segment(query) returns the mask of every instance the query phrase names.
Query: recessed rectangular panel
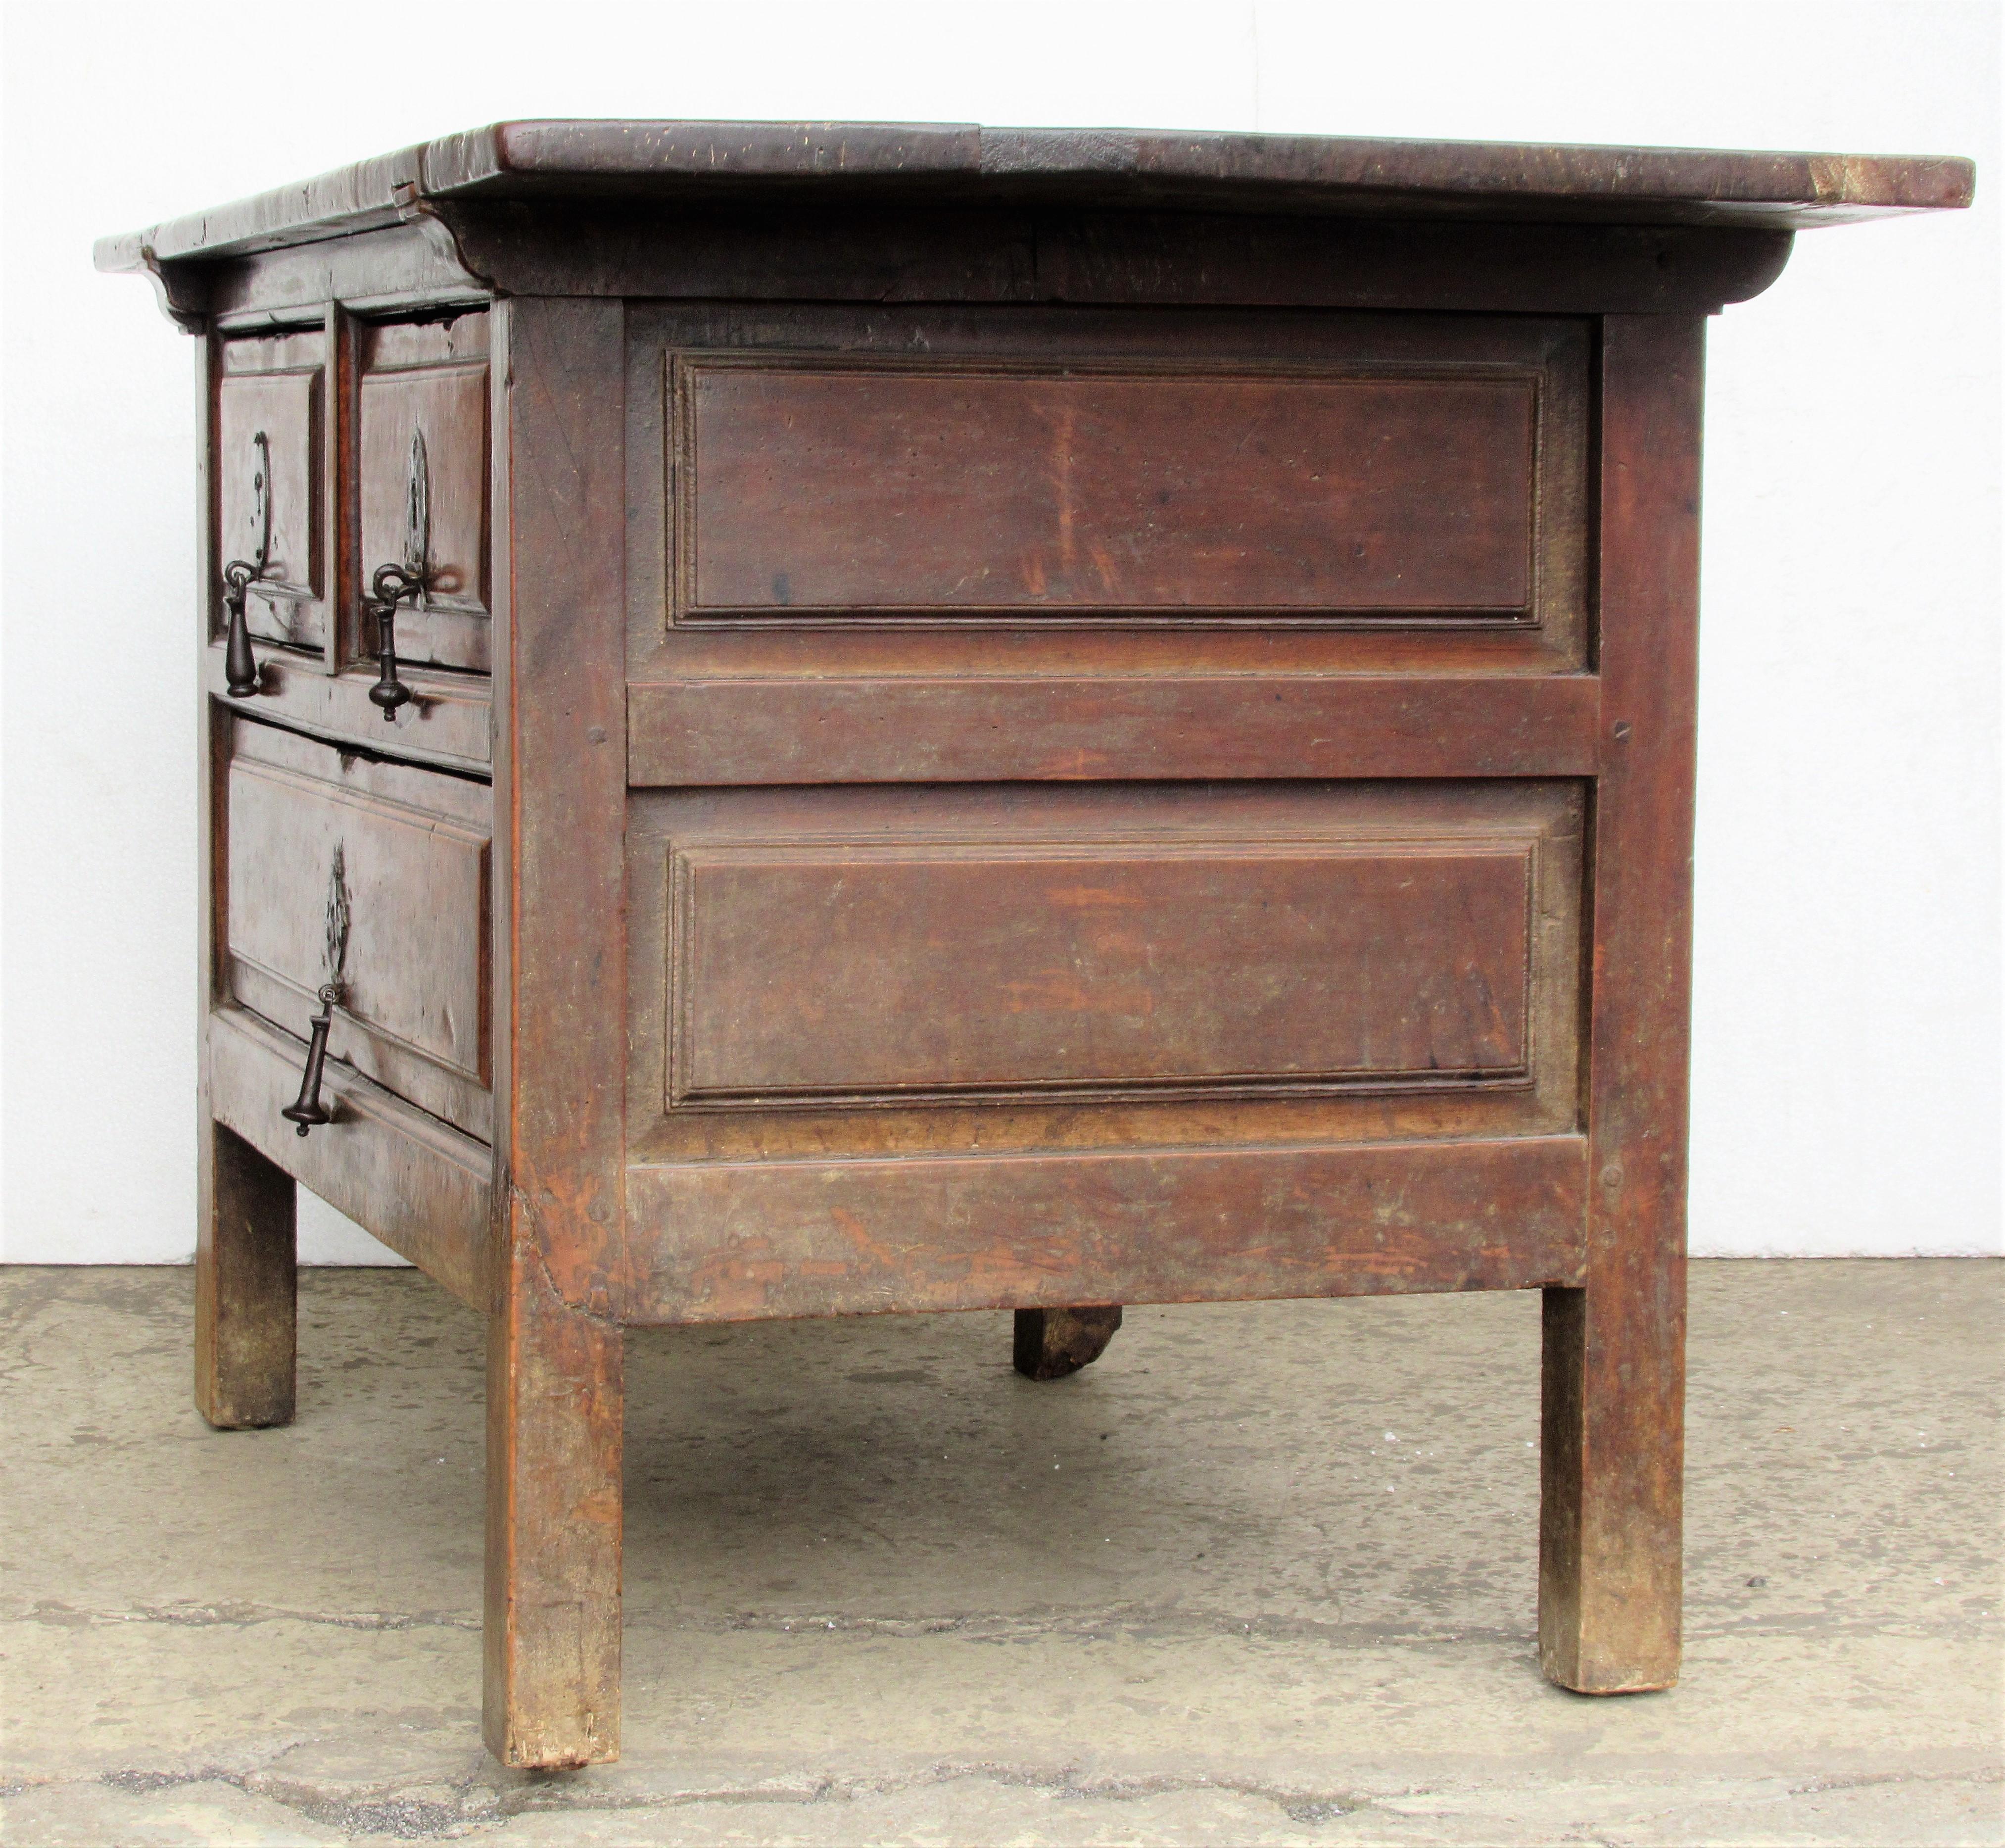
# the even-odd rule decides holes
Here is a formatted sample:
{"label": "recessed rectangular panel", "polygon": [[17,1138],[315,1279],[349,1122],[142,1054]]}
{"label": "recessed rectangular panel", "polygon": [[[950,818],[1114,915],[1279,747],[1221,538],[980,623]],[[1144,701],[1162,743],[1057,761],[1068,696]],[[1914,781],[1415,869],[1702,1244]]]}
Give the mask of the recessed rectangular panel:
{"label": "recessed rectangular panel", "polygon": [[469,314],[442,328],[387,327],[367,330],[360,391],[360,517],[362,578],[364,585],[384,563],[421,562],[428,573],[428,587],[420,603],[399,610],[397,630],[399,655],[416,661],[486,672],[491,655],[489,601],[489,387],[483,315]]}
{"label": "recessed rectangular panel", "polygon": [[314,648],[324,645],[325,582],[322,536],[324,336],[316,332],[226,342],[217,378],[215,444],[211,467],[216,499],[218,569],[237,560],[260,568],[245,607],[248,625],[259,638]]}
{"label": "recessed rectangular panel", "polygon": [[1540,388],[1536,371],[1498,365],[1348,370],[1157,364],[1083,367],[701,357],[678,367],[679,619],[842,617],[1343,620],[1378,614],[1523,621],[1532,613]]}
{"label": "recessed rectangular panel", "polygon": [[338,975],[342,994],[329,1049],[399,1094],[479,1135],[490,1130],[484,1098],[467,1101],[488,1084],[487,823],[485,788],[402,765],[377,765],[267,728],[241,727],[227,775],[226,933],[235,998],[303,1037],[320,987]]}
{"label": "recessed rectangular panel", "polygon": [[1017,843],[971,841],[917,847],[816,845],[690,848],[674,855],[671,1103],[1278,1089],[1371,1084],[1522,1081],[1529,1066],[1529,915],[1534,843],[1522,837],[1492,841],[1349,841]]}

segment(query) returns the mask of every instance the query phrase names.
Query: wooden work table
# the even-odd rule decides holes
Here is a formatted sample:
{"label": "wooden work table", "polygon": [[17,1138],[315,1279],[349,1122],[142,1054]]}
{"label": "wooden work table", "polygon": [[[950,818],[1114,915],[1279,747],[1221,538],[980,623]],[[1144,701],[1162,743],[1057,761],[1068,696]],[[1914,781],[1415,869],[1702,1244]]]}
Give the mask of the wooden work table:
{"label": "wooden work table", "polygon": [[1969,202],[1966,161],[900,125],[539,122],[462,134],[99,246],[100,267],[147,272],[199,353],[205,423],[198,486],[204,846],[197,1402],[218,1428],[283,1424],[293,1411],[294,1180],[333,1202],[488,1318],[487,1741],[514,1765],[601,1762],[618,1751],[623,1325],[1013,1308],[1018,1369],[1055,1379],[1097,1356],[1129,1303],[1535,1287],[1545,1292],[1540,1653],[1554,1681],[1589,1693],[1669,1686],[1680,1642],[1686,1105],[1701,368],[1705,317],[1772,283],[1799,228]]}

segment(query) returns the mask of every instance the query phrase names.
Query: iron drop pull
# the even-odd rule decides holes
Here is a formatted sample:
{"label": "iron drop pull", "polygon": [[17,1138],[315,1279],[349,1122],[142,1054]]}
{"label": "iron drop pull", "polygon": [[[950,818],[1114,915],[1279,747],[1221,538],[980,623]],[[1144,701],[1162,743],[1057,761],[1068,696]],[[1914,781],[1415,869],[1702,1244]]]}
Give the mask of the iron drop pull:
{"label": "iron drop pull", "polygon": [[341,992],[335,984],[328,984],[317,992],[321,1010],[310,1019],[311,1038],[299,1095],[294,1103],[282,1110],[281,1115],[296,1124],[297,1135],[304,1139],[315,1125],[325,1125],[332,1121],[332,1114],[320,1100],[320,1091],[333,1009]]}
{"label": "iron drop pull", "polygon": [[224,567],[225,602],[228,614],[225,662],[226,691],[232,697],[244,698],[257,695],[261,690],[260,671],[248,633],[246,605],[248,586],[260,575],[260,567],[241,560],[231,561]]}
{"label": "iron drop pull", "polygon": [[371,582],[371,599],[377,624],[378,682],[370,689],[368,697],[379,708],[385,722],[393,722],[398,709],[413,698],[410,690],[398,676],[394,624],[397,604],[407,598],[414,599],[426,589],[426,575],[395,564],[387,564],[377,569]]}
{"label": "iron drop pull", "polygon": [[281,1115],[296,1124],[297,1135],[304,1138],[313,1126],[332,1122],[333,1115],[320,1101],[320,1092],[333,1010],[345,992],[344,970],[351,925],[351,908],[346,877],[344,845],[338,841],[333,849],[324,926],[325,964],[329,979],[317,990],[321,1011],[311,1017],[308,1049],[299,1096],[292,1105],[282,1108]]}

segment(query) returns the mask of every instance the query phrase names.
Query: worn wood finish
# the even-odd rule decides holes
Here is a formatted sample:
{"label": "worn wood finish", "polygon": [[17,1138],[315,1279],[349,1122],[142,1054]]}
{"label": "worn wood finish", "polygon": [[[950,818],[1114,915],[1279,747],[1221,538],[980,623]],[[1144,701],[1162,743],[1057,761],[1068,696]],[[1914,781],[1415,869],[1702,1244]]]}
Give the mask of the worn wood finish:
{"label": "worn wood finish", "polygon": [[314,304],[333,302],[359,315],[435,314],[452,307],[485,307],[490,297],[490,283],[465,268],[456,238],[436,220],[420,213],[377,230],[220,260],[191,270],[177,265],[154,271],[153,279],[182,312],[193,310],[213,325],[235,332],[286,324]]}
{"label": "worn wood finish", "polygon": [[297,1258],[294,1186],[291,1176],[222,1124],[204,1119],[202,1141],[195,1278],[195,1401],[205,1420],[219,1429],[265,1427],[290,1422],[295,1408]]}
{"label": "worn wood finish", "polygon": [[[632,318],[637,499],[659,496],[669,517],[632,527],[636,610],[659,596],[657,619],[636,625],[629,665],[636,680],[894,676],[1185,676],[1210,673],[1577,673],[1587,660],[1589,326],[1559,318],[1014,310],[801,309],[781,315],[729,305],[653,308]],[[1361,448],[1342,436],[1357,394],[1396,393],[1427,439],[1403,444],[1389,426]],[[1452,561],[1409,592],[1387,574],[1415,574],[1406,532],[1428,527],[1494,581],[1454,587]],[[1463,430],[1470,397],[1518,420],[1508,460]],[[1227,411],[1238,420],[1210,445],[1190,435]],[[1501,490],[1479,479],[1489,465],[1509,479]]]}
{"label": "worn wood finish", "polygon": [[[225,795],[229,859],[223,903],[231,993],[238,1002],[302,1035],[321,985],[338,979],[341,993],[328,1048],[330,1056],[483,1141],[493,1140],[490,1035],[489,869],[492,794],[487,784],[346,754],[272,726],[237,721]],[[337,912],[342,934],[340,968],[329,966],[329,933]]]}
{"label": "worn wood finish", "polygon": [[242,336],[219,342],[212,469],[215,492],[216,546],[220,559],[263,564],[245,603],[247,620],[255,638],[317,652],[325,648],[332,601],[328,581],[330,368],[326,331],[317,328],[261,337]]}
{"label": "worn wood finish", "polygon": [[1554,1681],[1586,1693],[1665,1688],[1677,1680],[1680,1642],[1685,1199],[1697,652],[1698,532],[1704,323],[1667,318],[1610,320],[1604,330],[1602,651],[1606,761],[1596,789],[1592,876],[1593,933],[1586,1108],[1590,1151],[1585,1287],[1550,1291],[1545,1307],[1540,1632],[1542,1667]]}
{"label": "worn wood finish", "polygon": [[[102,266],[144,271],[198,345],[198,606],[202,747],[198,1400],[214,1423],[275,1422],[292,1406],[293,1180],[327,1197],[487,1318],[486,1739],[509,1766],[575,1767],[618,1752],[623,1325],[1008,1308],[1020,1372],[1049,1379],[1090,1362],[1132,1303],[1534,1287],[1545,1291],[1540,1646],[1550,1676],[1591,1692],[1668,1686],[1678,1649],[1685,1105],[1701,317],[1768,286],[1806,226],[1968,202],[1968,162],[953,126],[514,123],[444,139],[99,247]],[[384,722],[362,601],[375,567],[423,557],[426,594],[396,624],[409,701]],[[227,694],[219,569],[263,543],[254,695]],[[344,980],[311,1134],[286,1121],[328,961]]]}
{"label": "worn wood finish", "polygon": [[972,125],[512,121],[444,137],[230,206],[99,243],[100,267],[125,270],[322,241],[430,217],[448,221],[455,207],[488,198],[528,202],[625,196],[660,205],[741,206],[806,195],[829,203],[873,198],[889,206],[1009,199],[1130,209],[1520,220],[1536,224],[1572,219],[1622,225],[1707,223],[1802,228],[1855,216],[1968,205],[1975,176],[1968,160],[1623,147],[1570,147],[1181,131],[986,128]]}
{"label": "worn wood finish", "polygon": [[631,1322],[715,1322],[804,1316],[1072,1305],[1080,1301],[1163,1303],[1570,1284],[1582,1276],[1585,1144],[1575,1136],[1492,1141],[1272,1149],[637,1165],[628,1169],[629,1223],[655,1235],[635,1240]]}
{"label": "worn wood finish", "polygon": [[1205,838],[1033,841],[973,838],[887,845],[859,839],[690,847],[671,855],[674,947],[669,971],[669,1107],[828,1100],[883,1101],[1062,1091],[1080,1098],[1146,1090],[1184,1094],[1394,1084],[1529,1082],[1534,835],[1473,827],[1459,836],[1351,834],[1325,821],[1329,834],[1263,842]]}
{"label": "worn wood finish", "polygon": [[1599,761],[1599,687],[1589,674],[1486,680],[1421,676],[1158,677],[1129,674],[1078,678],[710,679],[637,682],[630,687],[630,778],[637,787],[1143,780],[1169,776],[1213,779],[1386,776],[1448,779],[1591,774]]}
{"label": "worn wood finish", "polygon": [[1016,1372],[1031,1379],[1043,1382],[1068,1376],[1101,1357],[1122,1324],[1124,1313],[1120,1305],[1019,1309],[1013,1320],[1013,1361]]}
{"label": "worn wood finish", "polygon": [[155,273],[174,314],[249,329],[331,298],[374,313],[483,297],[491,286],[528,294],[590,293],[642,300],[979,303],[1065,303],[1568,314],[1713,311],[1766,289],[1787,261],[1793,233],[1778,228],[1239,216],[1188,213],[870,207],[660,210],[581,199],[570,202],[561,241],[536,235],[535,213],[518,206],[458,205],[447,222],[422,212],[410,223],[254,255],[177,262]]}
{"label": "worn wood finish", "polygon": [[1408,374],[1171,364],[1101,370],[1072,365],[960,366],[933,357],[881,363],[704,356],[678,364],[680,543],[676,620],[1150,618],[1301,621],[1394,612],[1521,621],[1532,614],[1539,401],[1537,375],[1434,368]]}
{"label": "worn wood finish", "polygon": [[[360,329],[357,352],[356,581],[364,596],[377,567],[420,556],[427,571],[427,586],[414,603],[399,607],[395,631],[399,659],[486,673],[491,666],[489,559],[489,315],[471,311],[445,322],[373,324]],[[350,606],[351,656],[367,655],[375,646],[374,618],[364,619],[358,596]],[[413,491],[421,496],[420,533],[413,531]]]}
{"label": "worn wood finish", "polygon": [[485,1727],[489,1748],[506,1765],[542,1766],[585,1764],[616,1756],[619,1741],[621,1317],[627,1294],[624,1226],[623,828],[624,810],[623,314],[618,303],[518,300],[497,311],[504,464],[497,487],[508,539],[494,581],[507,585],[497,697],[497,830],[511,903],[499,934],[508,1105],[500,1144],[497,1268],[488,1349],[488,1482]]}
{"label": "worn wood finish", "polygon": [[205,652],[201,668],[205,690],[219,704],[332,743],[359,744],[373,751],[393,752],[400,759],[465,771],[483,778],[491,774],[491,698],[486,677],[411,667],[400,670],[413,696],[387,724],[367,695],[377,678],[374,663],[327,675],[314,661],[282,648],[259,645],[260,690],[245,700],[227,694],[223,644],[219,638]]}
{"label": "worn wood finish", "polygon": [[214,1119],[423,1270],[471,1306],[484,1311],[489,1299],[492,1150],[371,1082],[342,1061],[329,1060],[321,1096],[333,1120],[303,1139],[279,1112],[297,1094],[305,1049],[302,1036],[284,1031],[245,1009],[226,1006],[210,1016],[205,1038],[211,1066],[209,1102]]}
{"label": "worn wood finish", "polygon": [[[1550,1133],[1576,1120],[1582,795],[1570,782],[1506,782],[681,792],[634,799],[629,813],[630,1143],[651,1160],[1326,1141],[1342,1137]],[[1502,1063],[1472,1065],[1474,1033]],[[1393,1100],[1438,1107],[1392,1121]],[[635,1222],[636,1241],[669,1233]]]}
{"label": "worn wood finish", "polygon": [[[1118,842],[1055,848],[966,841],[926,848],[791,845],[697,849],[674,856],[679,955],[672,971],[669,1104],[929,1098],[1058,1089],[1082,1098],[1144,1088],[1180,1091],[1529,1079],[1532,841],[1356,842],[1338,839],[1269,844]],[[820,990],[820,1004],[803,1015],[797,997]],[[1371,968],[1368,988],[1346,973]]]}

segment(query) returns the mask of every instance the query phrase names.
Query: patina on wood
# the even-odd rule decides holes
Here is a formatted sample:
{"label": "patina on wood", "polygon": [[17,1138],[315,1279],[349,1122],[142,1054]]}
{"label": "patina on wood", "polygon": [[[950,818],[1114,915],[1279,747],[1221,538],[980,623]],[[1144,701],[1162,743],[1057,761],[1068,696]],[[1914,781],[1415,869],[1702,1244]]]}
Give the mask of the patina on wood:
{"label": "patina on wood", "polygon": [[1611,318],[1603,331],[1601,658],[1605,757],[1596,788],[1586,1116],[1589,1147],[1585,1288],[1548,1290],[1544,1308],[1540,1635],[1542,1665],[1554,1681],[1586,1693],[1662,1688],[1677,1680],[1680,1647],[1687,1119],[1697,662],[1699,471],[1703,388],[1703,323],[1673,318]]}
{"label": "patina on wood", "polygon": [[[1546,1674],[1584,1692],[1667,1687],[1679,1656],[1687,1044],[1702,318],[1772,282],[1799,228],[1969,201],[1966,161],[928,126],[522,122],[453,137],[100,246],[104,267],[146,271],[199,342],[198,601],[204,792],[197,1402],[218,1426],[279,1424],[293,1408],[293,1180],[319,1191],[486,1316],[486,1738],[508,1765],[578,1767],[618,1752],[623,1327],[838,1314],[1012,1309],[1018,1372],[1056,1379],[1098,1357],[1131,1303],[1501,1288],[1545,1292],[1539,1638]],[[397,616],[404,703],[381,716],[368,581],[387,562],[417,581]],[[226,673],[220,570],[246,558],[255,687]],[[314,1001],[333,993],[318,1124],[288,1122]]]}
{"label": "patina on wood", "polygon": [[497,662],[497,845],[510,900],[497,935],[509,1102],[497,1147],[495,1291],[489,1338],[486,1735],[494,1755],[511,1765],[579,1765],[618,1755],[623,1336],[627,1263],[624,1209],[623,1007],[623,318],[617,303],[533,300],[505,305],[496,419],[506,458],[495,502],[506,509],[507,550],[494,579],[506,585],[506,648]]}

